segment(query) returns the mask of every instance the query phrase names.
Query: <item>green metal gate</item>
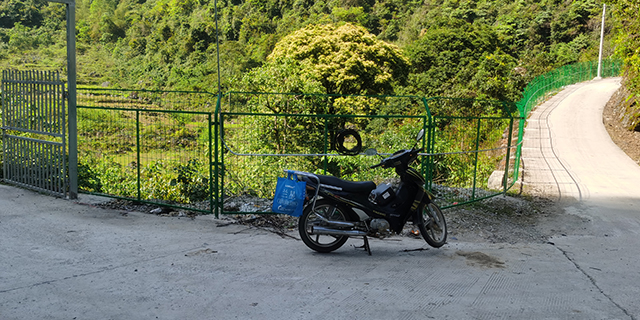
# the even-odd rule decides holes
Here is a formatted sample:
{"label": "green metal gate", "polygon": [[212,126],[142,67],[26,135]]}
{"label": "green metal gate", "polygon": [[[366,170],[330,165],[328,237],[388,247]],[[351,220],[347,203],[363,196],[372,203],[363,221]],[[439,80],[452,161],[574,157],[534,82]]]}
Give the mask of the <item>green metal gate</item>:
{"label": "green metal gate", "polygon": [[65,197],[68,191],[67,183],[66,138],[65,89],[58,72],[28,71],[6,71],[2,73],[1,89],[2,93],[2,108],[3,170],[4,182],[51,194],[56,196]]}

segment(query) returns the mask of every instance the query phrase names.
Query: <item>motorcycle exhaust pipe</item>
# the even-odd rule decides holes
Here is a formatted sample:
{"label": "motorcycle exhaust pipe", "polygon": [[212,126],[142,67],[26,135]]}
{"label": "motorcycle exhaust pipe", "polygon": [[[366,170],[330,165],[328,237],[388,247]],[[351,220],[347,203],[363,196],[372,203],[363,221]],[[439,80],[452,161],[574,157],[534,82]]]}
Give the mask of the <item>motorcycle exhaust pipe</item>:
{"label": "motorcycle exhaust pipe", "polygon": [[328,220],[323,222],[338,227],[350,228],[355,227],[355,224],[351,222],[341,221],[336,221]]}
{"label": "motorcycle exhaust pipe", "polygon": [[329,220],[321,215],[320,215],[316,213],[316,217],[323,221],[324,223],[332,225],[338,227],[350,228],[355,227],[355,223],[344,221],[337,221]]}
{"label": "motorcycle exhaust pipe", "polygon": [[311,232],[312,230],[311,234],[316,235],[324,235],[347,236],[366,236],[367,234],[366,232],[357,230],[344,230],[332,229],[323,227],[313,226]]}

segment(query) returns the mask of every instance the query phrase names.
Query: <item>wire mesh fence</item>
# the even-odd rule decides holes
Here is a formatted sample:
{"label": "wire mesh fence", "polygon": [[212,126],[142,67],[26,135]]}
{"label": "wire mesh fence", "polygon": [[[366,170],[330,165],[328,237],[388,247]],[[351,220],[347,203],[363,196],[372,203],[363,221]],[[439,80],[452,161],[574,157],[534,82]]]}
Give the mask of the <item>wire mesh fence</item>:
{"label": "wire mesh fence", "polygon": [[515,157],[521,136],[517,135],[520,123],[515,104],[506,102],[485,100],[440,98],[428,99],[428,105],[433,114],[432,139],[429,143],[433,148],[429,159],[430,187],[438,198],[437,202],[444,208],[468,203],[506,192],[515,182],[514,173],[519,164]]}
{"label": "wire mesh fence", "polygon": [[[363,155],[363,150],[373,148],[383,155],[414,146],[416,133],[428,126],[428,117],[422,97],[383,97],[253,93],[231,92],[222,100],[220,116],[221,160],[224,164],[222,188],[222,196],[229,202],[234,202],[234,198],[247,195],[259,198],[272,198],[278,176],[282,176],[285,169],[291,169],[319,174],[326,174],[350,180],[370,180],[378,182],[393,178],[394,172],[387,170],[370,170],[370,166],[379,162],[380,157]],[[238,213],[239,208],[227,207],[222,213]],[[259,213],[268,208],[250,208]]]}
{"label": "wire mesh fence", "polygon": [[[516,104],[521,112],[521,116],[526,118],[531,110],[545,97],[551,93],[565,86],[594,79],[597,75],[598,65],[598,61],[588,61],[564,66],[553,70],[547,73],[534,78],[526,87],[523,93],[523,98]],[[619,76],[622,68],[622,60],[611,59],[604,59],[602,63],[602,77],[610,77]]]}
{"label": "wire mesh fence", "polygon": [[184,110],[206,110],[215,105],[216,97],[208,94],[188,92],[154,92],[119,90],[79,89],[78,101],[79,187],[81,191],[171,206],[210,213],[214,211],[216,187],[212,168],[213,154],[212,112]]}
{"label": "wire mesh fence", "polygon": [[[592,79],[597,71],[597,64],[588,62],[563,67],[535,79],[527,87],[519,103],[471,99],[426,98],[411,96],[341,96],[337,95],[231,92],[220,96],[205,92],[178,92],[92,88],[78,88],[79,191],[209,213],[269,213],[269,206],[225,206],[240,197],[261,199],[268,204],[273,195],[277,178],[287,169],[332,175],[354,181],[394,182],[395,173],[390,170],[368,168],[383,156],[414,145],[416,132],[425,128],[428,137],[421,143],[425,150],[416,166],[438,198],[437,202],[444,207],[456,206],[504,193],[516,184],[519,176],[521,144],[527,114],[542,98],[566,85]],[[603,77],[619,75],[621,63],[608,59],[604,64]],[[370,147],[376,149],[380,156],[367,156],[362,152]],[[5,140],[0,160],[7,155]]]}

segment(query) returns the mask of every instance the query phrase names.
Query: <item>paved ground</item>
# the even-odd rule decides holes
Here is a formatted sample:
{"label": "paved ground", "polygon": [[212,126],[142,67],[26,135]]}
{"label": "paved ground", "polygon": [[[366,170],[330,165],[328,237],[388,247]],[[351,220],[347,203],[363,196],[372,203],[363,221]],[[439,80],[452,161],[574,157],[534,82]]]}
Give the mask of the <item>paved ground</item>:
{"label": "paved ground", "polygon": [[611,78],[571,85],[535,110],[529,119],[523,153],[525,190],[542,193],[566,203],[565,212],[591,219],[591,230],[582,236],[557,237],[551,240],[598,288],[604,296],[617,305],[632,319],[640,318],[640,308],[637,304],[640,281],[640,271],[637,267],[640,254],[638,234],[640,227],[640,167],[612,142],[603,125],[602,116],[604,105],[619,86],[620,78]]}
{"label": "paved ground", "polygon": [[[579,164],[595,155],[583,154],[577,163],[558,156],[580,188],[583,201],[568,203],[566,212],[587,217],[594,222],[584,233],[551,238],[549,244],[502,245],[460,242],[453,239],[441,249],[430,249],[422,240],[399,238],[372,241],[373,257],[353,247],[362,241],[352,240],[334,254],[317,254],[309,250],[299,240],[237,225],[226,225],[210,217],[171,218],[96,208],[90,204],[101,200],[82,195],[78,203],[52,198],[9,186],[0,186],[0,319],[386,319],[639,319],[640,273],[637,268],[640,195],[622,192],[614,176],[624,179],[639,179],[640,174],[628,168],[605,174],[603,178],[588,176],[594,172],[604,172]],[[584,105],[596,100],[589,95],[610,84],[610,79],[584,84],[560,101],[549,117],[553,118],[567,105],[582,109],[569,114],[593,112]],[[553,120],[549,120],[554,147],[562,145],[564,137]],[[582,137],[581,133],[569,135],[568,139]],[[586,130],[597,130],[591,126],[580,124]]]}
{"label": "paved ground", "polygon": [[638,197],[640,190],[637,186],[640,167],[612,142],[602,123],[602,111],[609,98],[619,86],[620,78],[610,78],[597,81],[587,82],[569,86],[533,111],[527,123],[525,139],[523,146],[524,183],[529,192],[540,193],[562,200],[588,200],[601,198]]}

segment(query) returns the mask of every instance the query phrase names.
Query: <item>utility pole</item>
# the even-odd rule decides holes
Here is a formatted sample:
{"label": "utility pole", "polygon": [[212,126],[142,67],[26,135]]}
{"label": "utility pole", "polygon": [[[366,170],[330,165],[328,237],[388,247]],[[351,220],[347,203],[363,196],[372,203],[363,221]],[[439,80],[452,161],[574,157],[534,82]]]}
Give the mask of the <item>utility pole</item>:
{"label": "utility pole", "polygon": [[604,34],[605,24],[605,20],[606,4],[603,4],[602,22],[601,27],[601,34],[600,41],[599,54],[598,65],[597,76],[595,79],[597,80],[602,78],[602,64],[603,48]]}
{"label": "utility pole", "polygon": [[76,49],[75,26],[75,18],[76,0],[48,0],[46,1],[66,4],[67,40],[67,67],[68,105],[68,132],[69,142],[68,146],[69,154],[68,161],[69,173],[69,199],[77,199],[78,193],[78,166],[77,149],[78,145],[77,140],[77,108],[76,67]]}

